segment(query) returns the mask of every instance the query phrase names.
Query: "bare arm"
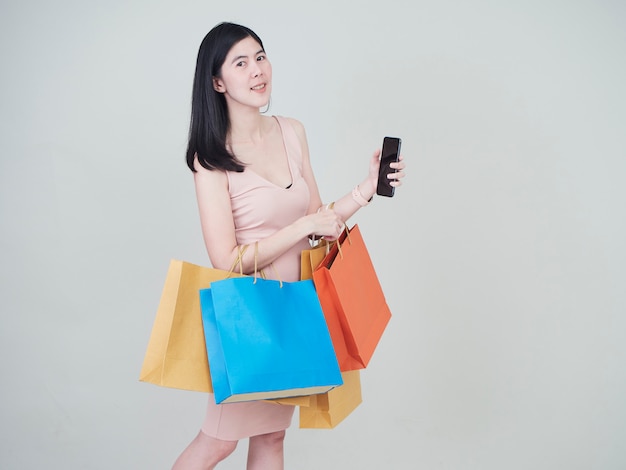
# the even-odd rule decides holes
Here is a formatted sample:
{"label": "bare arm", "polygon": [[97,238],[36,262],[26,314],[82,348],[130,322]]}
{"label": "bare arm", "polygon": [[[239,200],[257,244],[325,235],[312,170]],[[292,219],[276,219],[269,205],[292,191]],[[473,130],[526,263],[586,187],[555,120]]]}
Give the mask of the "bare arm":
{"label": "bare arm", "polygon": [[[378,178],[378,174],[380,163],[380,150],[376,150],[370,159],[368,173],[367,177],[358,184],[356,189],[361,197],[361,203],[357,202],[351,191],[346,194],[334,203],[334,211],[344,223],[361,208],[364,201],[368,201],[375,195]],[[311,203],[309,209],[309,214],[322,208],[322,203],[313,174],[310,163],[309,153],[304,128],[298,121],[291,120],[303,145],[304,167],[304,176],[308,184],[311,191]],[[391,180],[391,185],[398,188],[402,183],[401,179],[405,176],[404,170],[405,166],[402,155],[398,163],[392,163],[391,167],[397,171],[388,175]],[[325,235],[318,232],[316,235]],[[332,236],[326,237],[332,239]]]}
{"label": "bare arm", "polygon": [[[300,122],[291,119],[301,144],[303,161],[302,175],[310,191],[310,200],[306,215],[259,242],[258,259],[258,269],[264,268],[301,240],[311,235],[323,236],[332,240],[339,236],[343,228],[343,223],[361,207],[355,200],[350,192],[335,202],[334,210],[318,210],[323,207],[317,184],[311,166],[307,141],[304,128]],[[230,269],[240,250],[237,242],[226,173],[218,170],[208,171],[195,161],[194,180],[203,236],[209,257],[213,266],[219,269]],[[365,200],[370,199],[375,192],[379,165],[379,150],[370,159],[369,174],[358,186],[360,193]],[[249,249],[243,257],[243,271],[248,274],[254,272],[254,249]],[[392,185],[399,186],[404,175],[404,163],[401,161],[391,165],[399,171],[392,174]]]}
{"label": "bare arm", "polygon": [[[195,161],[194,179],[203,237],[211,263],[215,268],[227,270],[238,256],[239,248],[237,242],[226,173],[218,170],[208,171]],[[317,206],[313,212],[304,216],[259,242],[258,259],[258,269],[265,267],[294,245],[311,234],[321,234],[331,237],[337,237],[341,231],[342,222],[338,215],[332,211],[317,212]],[[319,193],[311,172],[305,179],[310,186],[311,196],[310,210],[319,203]],[[254,271],[254,249],[248,249],[243,258],[243,271],[249,275]]]}

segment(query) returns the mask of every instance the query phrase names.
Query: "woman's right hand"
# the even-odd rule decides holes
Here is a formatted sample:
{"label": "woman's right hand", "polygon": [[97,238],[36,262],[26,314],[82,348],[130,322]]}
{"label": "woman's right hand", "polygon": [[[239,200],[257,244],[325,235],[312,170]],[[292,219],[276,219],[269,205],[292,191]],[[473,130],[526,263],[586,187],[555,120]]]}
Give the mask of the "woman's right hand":
{"label": "woman's right hand", "polygon": [[313,236],[322,237],[328,240],[334,240],[338,238],[342,232],[344,227],[344,222],[338,214],[332,209],[324,205],[318,212],[305,216],[305,218],[309,225],[309,236]]}

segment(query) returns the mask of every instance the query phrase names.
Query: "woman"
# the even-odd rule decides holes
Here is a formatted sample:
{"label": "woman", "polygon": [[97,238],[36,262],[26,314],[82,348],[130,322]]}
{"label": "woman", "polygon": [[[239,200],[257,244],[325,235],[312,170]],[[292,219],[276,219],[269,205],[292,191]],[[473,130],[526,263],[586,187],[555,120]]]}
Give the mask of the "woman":
{"label": "woman", "polygon": [[[370,161],[368,175],[348,194],[335,202],[333,209],[323,206],[309,160],[308,146],[303,125],[294,119],[261,115],[259,109],[268,105],[272,87],[272,68],[259,37],[248,28],[230,23],[222,23],[213,28],[204,39],[199,50],[193,88],[191,122],[186,162],[193,172],[203,235],[212,265],[219,269],[229,269],[239,253],[238,247],[258,241],[258,269],[273,264],[283,281],[299,281],[301,251],[310,247],[309,238],[322,237],[333,240],[339,236],[345,221],[372,198],[376,188],[380,151],[375,152]],[[249,438],[248,469],[283,469],[283,440],[295,408],[263,401],[217,405],[210,394],[205,421],[198,435],[183,452],[174,465],[175,470],[211,469],[233,452],[239,439]],[[254,269],[254,250],[247,250],[243,257],[243,271],[250,274]],[[389,176],[394,186],[400,185],[405,163],[401,160],[392,167],[398,171]]]}

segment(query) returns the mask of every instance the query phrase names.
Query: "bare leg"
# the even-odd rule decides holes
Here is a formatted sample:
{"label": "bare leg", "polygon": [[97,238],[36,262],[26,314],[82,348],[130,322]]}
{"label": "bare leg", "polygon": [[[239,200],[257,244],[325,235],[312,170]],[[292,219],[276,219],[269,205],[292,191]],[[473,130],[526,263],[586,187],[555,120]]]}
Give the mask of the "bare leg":
{"label": "bare leg", "polygon": [[247,470],[284,470],[284,461],[283,444],[285,436],[285,430],[256,436],[249,438],[249,444],[247,466]]}
{"label": "bare leg", "polygon": [[237,441],[227,441],[213,438],[200,431],[195,439],[191,442],[178,458],[173,466],[172,470],[210,470],[214,469],[216,465],[230,455],[235,449],[237,445]]}

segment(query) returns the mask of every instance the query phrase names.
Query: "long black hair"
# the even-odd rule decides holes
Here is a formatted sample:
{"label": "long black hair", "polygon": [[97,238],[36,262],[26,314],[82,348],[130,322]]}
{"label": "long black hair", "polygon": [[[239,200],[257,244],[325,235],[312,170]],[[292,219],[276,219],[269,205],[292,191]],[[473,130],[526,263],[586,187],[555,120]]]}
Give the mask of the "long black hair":
{"label": "long black hair", "polygon": [[225,22],[217,25],[204,37],[199,49],[193,85],[190,128],[186,159],[188,167],[194,172],[194,160],[196,156],[200,165],[209,170],[217,169],[241,172],[244,168],[243,164],[226,148],[226,137],[230,127],[227,104],[224,95],[216,91],[213,86],[213,77],[220,77],[222,66],[230,49],[238,42],[247,37],[252,37],[263,48],[262,40],[249,28],[236,24]]}

